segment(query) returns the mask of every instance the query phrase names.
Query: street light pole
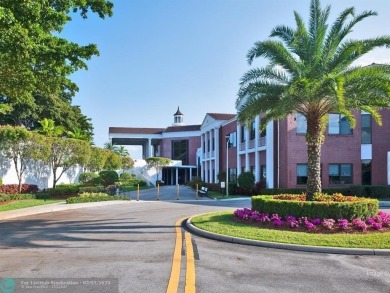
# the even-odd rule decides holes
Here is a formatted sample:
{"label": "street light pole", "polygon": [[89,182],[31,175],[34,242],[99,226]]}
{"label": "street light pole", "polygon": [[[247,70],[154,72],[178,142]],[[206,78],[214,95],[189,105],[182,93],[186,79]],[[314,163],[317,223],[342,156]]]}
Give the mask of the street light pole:
{"label": "street light pole", "polygon": [[229,177],[228,160],[228,149],[230,141],[230,136],[228,135],[226,135],[226,195],[227,197],[229,193],[228,188],[229,180],[228,176]]}

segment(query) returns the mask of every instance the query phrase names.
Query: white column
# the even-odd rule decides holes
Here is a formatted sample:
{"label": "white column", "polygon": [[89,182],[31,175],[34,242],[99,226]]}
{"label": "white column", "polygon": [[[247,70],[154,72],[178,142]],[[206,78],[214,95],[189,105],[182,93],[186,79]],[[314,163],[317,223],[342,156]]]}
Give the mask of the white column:
{"label": "white column", "polygon": [[255,135],[255,175],[255,182],[259,182],[260,180],[260,174],[259,153],[258,149],[259,145],[258,144],[260,136],[260,130],[259,132],[260,122],[260,117],[258,116],[256,116],[255,121],[255,130],[256,128]]}
{"label": "white column", "polygon": [[215,175],[214,182],[218,182],[217,176],[219,173],[219,161],[220,163],[219,154],[219,128],[215,128],[214,131],[215,151],[214,149],[214,161],[215,167],[214,165],[215,171]]}
{"label": "white column", "polygon": [[207,184],[209,182],[208,179],[208,161],[204,161],[204,180]]}
{"label": "white column", "polygon": [[176,166],[175,170],[176,174],[175,173],[176,177],[176,185],[178,185],[178,169]]}
{"label": "white column", "polygon": [[266,175],[267,188],[274,188],[274,121],[270,121],[267,125],[266,130]]}
{"label": "white column", "polygon": [[237,156],[237,175],[238,177],[241,173],[241,161],[240,150],[241,132],[241,126],[238,122],[237,124]]}
{"label": "white column", "polygon": [[153,156],[152,151],[151,139],[149,137],[147,147],[147,154],[146,154],[148,158]]}
{"label": "white column", "polygon": [[245,171],[250,171],[249,155],[248,151],[249,149],[249,131],[246,127],[245,129]]}

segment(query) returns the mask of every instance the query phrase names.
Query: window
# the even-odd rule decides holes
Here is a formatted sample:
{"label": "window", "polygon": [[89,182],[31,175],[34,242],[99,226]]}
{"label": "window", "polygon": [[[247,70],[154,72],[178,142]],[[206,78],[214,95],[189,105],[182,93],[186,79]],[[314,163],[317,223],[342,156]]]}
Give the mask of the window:
{"label": "window", "polygon": [[371,185],[371,177],[372,161],[370,160],[362,160],[362,185]]}
{"label": "window", "polygon": [[233,132],[229,134],[229,148],[232,148],[237,147],[237,132]]}
{"label": "window", "polygon": [[213,138],[212,141],[212,151],[216,150],[215,149],[215,138]]}
{"label": "window", "polygon": [[203,153],[207,152],[206,151],[205,146],[205,141],[203,139]]}
{"label": "window", "polygon": [[188,165],[188,140],[173,140],[172,143],[172,160],[181,160],[183,165]]}
{"label": "window", "polygon": [[307,164],[297,164],[297,185],[303,185],[307,184],[307,180],[308,176],[307,174],[308,172],[307,168]]}
{"label": "window", "polygon": [[297,124],[296,133],[306,134],[307,130],[307,122],[306,118],[303,114],[299,113],[297,113],[296,116],[296,122]]}
{"label": "window", "polygon": [[250,136],[250,140],[254,140],[255,138],[256,129],[255,125],[255,121],[254,120],[251,124]]}
{"label": "window", "polygon": [[245,127],[243,126],[241,126],[241,138],[240,142],[242,143],[245,142]]}
{"label": "window", "polygon": [[251,173],[255,175],[255,166],[252,166],[250,167]]}
{"label": "window", "polygon": [[329,180],[330,184],[352,184],[352,164],[329,164]]}
{"label": "window", "polygon": [[362,119],[362,125],[361,129],[362,133],[362,144],[370,144],[372,143],[372,139],[371,136],[372,130],[371,115],[367,114],[363,114],[361,115]]}
{"label": "window", "polygon": [[235,182],[237,179],[237,169],[235,168],[229,168],[229,181],[231,182]]}
{"label": "window", "polygon": [[331,134],[339,134],[348,135],[352,134],[352,130],[350,126],[350,124],[346,117],[342,114],[329,114],[328,133]]}
{"label": "window", "polygon": [[266,165],[261,165],[260,168],[260,180],[266,180]]}

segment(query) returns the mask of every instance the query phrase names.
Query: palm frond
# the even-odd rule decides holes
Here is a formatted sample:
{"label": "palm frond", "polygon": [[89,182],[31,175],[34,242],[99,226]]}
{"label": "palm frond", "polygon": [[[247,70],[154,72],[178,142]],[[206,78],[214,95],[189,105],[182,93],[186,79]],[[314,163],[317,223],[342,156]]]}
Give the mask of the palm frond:
{"label": "palm frond", "polygon": [[299,72],[300,70],[300,65],[299,63],[284,46],[282,42],[274,41],[268,40],[270,41],[257,42],[250,50],[247,55],[248,62],[250,65],[253,61],[253,59],[260,56],[270,60],[270,65],[278,65],[288,71],[292,73]]}

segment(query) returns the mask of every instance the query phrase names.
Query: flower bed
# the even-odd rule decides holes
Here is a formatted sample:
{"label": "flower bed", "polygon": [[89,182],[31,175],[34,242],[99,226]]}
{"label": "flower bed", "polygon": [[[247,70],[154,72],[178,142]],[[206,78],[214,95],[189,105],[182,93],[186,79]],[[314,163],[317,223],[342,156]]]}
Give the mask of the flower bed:
{"label": "flower bed", "polygon": [[381,211],[376,215],[363,220],[359,218],[355,218],[350,221],[344,218],[340,219],[324,218],[323,219],[317,218],[310,218],[302,216],[299,217],[290,215],[283,217],[277,214],[270,214],[251,209],[245,208],[243,209],[239,209],[234,212],[234,220],[253,224],[263,226],[267,228],[272,228],[290,230],[307,231],[321,233],[336,233],[340,232],[349,233],[354,233],[374,231],[390,232],[390,214]]}
{"label": "flower bed", "polygon": [[298,217],[320,218],[323,219],[327,218],[351,220],[357,218],[365,219],[377,215],[379,210],[379,201],[375,199],[360,198],[352,196],[343,196],[340,194],[326,195],[328,194],[318,194],[315,196],[313,201],[306,201],[306,195],[300,195],[282,194],[284,195],[268,196],[256,196],[252,197],[252,209],[261,212],[266,212],[270,214],[277,214],[282,217],[286,217],[290,215],[294,215]]}

